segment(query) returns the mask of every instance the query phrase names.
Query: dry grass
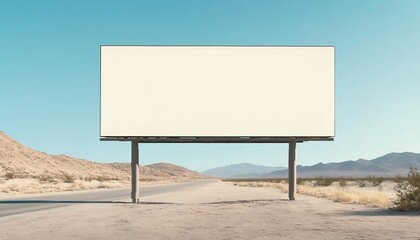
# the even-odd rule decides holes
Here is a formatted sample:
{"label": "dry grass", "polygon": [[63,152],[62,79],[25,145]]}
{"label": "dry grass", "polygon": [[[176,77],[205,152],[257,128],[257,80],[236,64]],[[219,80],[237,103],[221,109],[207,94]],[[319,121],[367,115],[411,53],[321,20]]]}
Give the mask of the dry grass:
{"label": "dry grass", "polygon": [[[70,176],[66,178],[54,178],[48,175],[45,175],[41,178],[24,178],[4,179],[0,178],[0,196],[3,194],[21,194],[19,193],[28,194],[50,192],[76,191],[81,190],[99,189],[108,188],[116,188],[129,187],[132,181],[123,179],[121,180],[112,180],[108,178],[98,178],[76,179]],[[146,185],[163,184],[187,182],[193,181],[195,179],[187,178],[181,178],[175,177],[173,178],[166,178],[140,179],[140,185]]]}
{"label": "dry grass", "polygon": [[362,204],[378,207],[388,208],[392,206],[393,202],[389,195],[379,190],[370,190],[364,191],[356,188],[340,187],[334,187],[336,186],[328,187],[315,187],[302,185],[297,187],[297,191],[304,194],[323,198],[327,198],[334,201],[339,202]]}
{"label": "dry grass", "polygon": [[67,181],[48,179],[46,179],[43,181],[36,179],[11,179],[9,180],[3,180],[0,185],[0,194],[11,194],[26,193],[30,194],[32,193],[55,192],[83,190],[102,188],[109,188],[128,187],[130,182],[126,181],[106,181],[102,182],[94,180],[90,181],[81,180]]}
{"label": "dry grass", "polygon": [[[368,205],[376,207],[387,208],[392,207],[395,193],[391,193],[383,190],[383,186],[374,186],[362,189],[354,182],[346,182],[346,186],[342,187],[343,183],[335,182],[332,183],[327,186],[317,185],[316,181],[297,186],[297,192],[303,194],[329,199],[338,202],[352,203]],[[238,186],[261,187],[274,187],[284,192],[288,192],[288,185],[286,181],[272,182],[235,182],[234,184]],[[387,189],[392,191],[393,187],[387,185]],[[388,185],[390,185],[391,185],[388,181]]]}

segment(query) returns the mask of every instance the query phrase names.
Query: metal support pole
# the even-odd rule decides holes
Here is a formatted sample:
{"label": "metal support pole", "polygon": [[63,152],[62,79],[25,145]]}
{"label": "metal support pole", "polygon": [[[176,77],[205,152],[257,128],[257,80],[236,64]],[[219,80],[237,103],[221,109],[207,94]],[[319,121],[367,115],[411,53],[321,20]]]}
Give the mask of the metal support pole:
{"label": "metal support pole", "polygon": [[131,145],[131,159],[132,179],[132,183],[131,198],[133,203],[138,203],[139,201],[139,185],[138,187],[139,181],[139,151],[138,142],[132,140]]}
{"label": "metal support pole", "polygon": [[296,186],[296,142],[289,142],[289,158],[288,167],[289,187],[288,192],[289,196],[289,200],[295,200]]}

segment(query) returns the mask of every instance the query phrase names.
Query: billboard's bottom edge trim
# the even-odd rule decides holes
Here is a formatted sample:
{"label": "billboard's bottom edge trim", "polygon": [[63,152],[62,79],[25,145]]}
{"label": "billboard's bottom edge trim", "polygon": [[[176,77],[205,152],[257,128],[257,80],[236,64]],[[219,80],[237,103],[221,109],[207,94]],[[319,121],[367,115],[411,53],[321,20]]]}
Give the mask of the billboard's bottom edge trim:
{"label": "billboard's bottom edge trim", "polygon": [[160,136],[156,137],[122,136],[107,136],[105,137],[101,136],[100,139],[102,141],[133,141],[141,143],[282,143],[293,142],[316,141],[333,141],[335,136],[316,136],[294,137],[192,137],[188,136],[176,137],[164,137]]}

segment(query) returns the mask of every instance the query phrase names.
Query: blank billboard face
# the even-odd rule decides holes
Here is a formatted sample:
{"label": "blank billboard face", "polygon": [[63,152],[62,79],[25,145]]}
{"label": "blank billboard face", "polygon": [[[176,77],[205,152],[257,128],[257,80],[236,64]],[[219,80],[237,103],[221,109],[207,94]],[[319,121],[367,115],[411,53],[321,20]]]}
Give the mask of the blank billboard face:
{"label": "blank billboard face", "polygon": [[101,46],[101,137],[253,137],[334,137],[334,47],[220,46]]}

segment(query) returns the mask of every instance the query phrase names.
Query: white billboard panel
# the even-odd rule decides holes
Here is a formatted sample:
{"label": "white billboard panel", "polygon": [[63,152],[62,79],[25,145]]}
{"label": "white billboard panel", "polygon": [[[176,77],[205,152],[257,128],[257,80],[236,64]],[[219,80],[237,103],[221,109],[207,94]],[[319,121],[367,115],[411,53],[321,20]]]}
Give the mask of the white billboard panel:
{"label": "white billboard panel", "polygon": [[293,47],[271,46],[101,46],[101,137],[184,137],[188,136],[199,137],[334,137],[334,47]]}

